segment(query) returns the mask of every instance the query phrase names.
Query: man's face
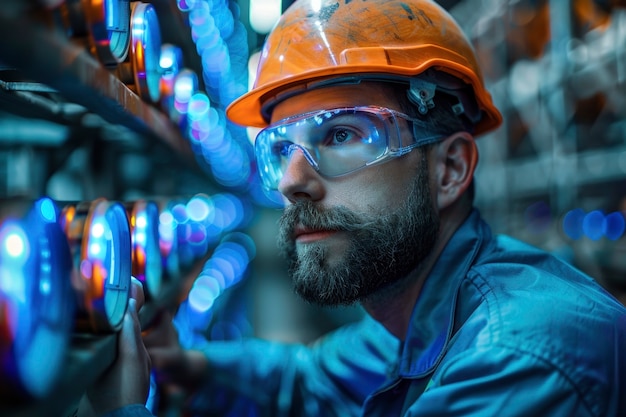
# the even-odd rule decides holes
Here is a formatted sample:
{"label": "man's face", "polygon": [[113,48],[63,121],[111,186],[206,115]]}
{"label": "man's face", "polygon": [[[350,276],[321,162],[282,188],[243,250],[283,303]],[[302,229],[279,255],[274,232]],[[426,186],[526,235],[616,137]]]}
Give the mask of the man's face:
{"label": "man's face", "polygon": [[[431,197],[426,159],[421,151],[413,151],[405,156],[340,177],[328,178],[319,175],[298,151],[292,156],[278,189],[285,197],[287,206],[280,221],[279,246],[288,259],[296,292],[306,300],[323,305],[351,304],[376,294],[410,274],[430,252],[436,239],[439,225],[438,214]],[[399,110],[397,104],[384,88],[371,84],[356,86],[345,86],[311,91],[284,101],[274,111],[273,120],[316,110],[372,104]],[[402,126],[402,134],[410,135],[410,127]]]}
{"label": "man's face", "polygon": [[[436,239],[439,224],[438,213],[434,208],[430,197],[426,167],[422,164],[405,200],[399,202],[397,208],[387,213],[358,213],[341,206],[325,209],[319,208],[309,200],[301,200],[287,207],[279,222],[280,228],[278,240],[279,246],[289,262],[289,271],[293,281],[295,291],[306,300],[321,305],[336,305],[349,304],[360,301],[401,280],[412,272],[429,253]],[[333,236],[298,244],[294,238],[297,228],[332,231],[346,235],[347,244],[340,254],[332,254],[333,245],[326,241]]]}

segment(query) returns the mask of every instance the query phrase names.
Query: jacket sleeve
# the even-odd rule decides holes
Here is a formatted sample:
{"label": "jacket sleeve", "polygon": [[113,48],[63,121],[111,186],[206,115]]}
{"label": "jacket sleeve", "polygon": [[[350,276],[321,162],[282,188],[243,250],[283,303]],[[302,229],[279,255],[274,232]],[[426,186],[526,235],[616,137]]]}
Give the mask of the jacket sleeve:
{"label": "jacket sleeve", "polygon": [[144,405],[138,404],[134,404],[117,409],[107,413],[100,417],[153,417],[153,415]]}
{"label": "jacket sleeve", "polygon": [[211,342],[204,349],[211,368],[204,384],[195,394],[189,406],[193,415],[214,415],[305,416],[348,416],[360,414],[362,403],[368,395],[386,380],[390,367],[396,362],[399,349],[399,341],[367,315],[363,320],[343,327],[329,334],[310,346],[278,343],[264,340],[254,339],[237,342]]}
{"label": "jacket sleeve", "polygon": [[555,362],[548,362],[519,348],[500,346],[489,348],[474,348],[459,354],[434,374],[425,391],[408,409],[406,416],[435,417],[446,417],[459,416],[468,417],[501,416],[575,416],[579,417],[607,415],[600,412],[600,404],[592,404],[583,391],[599,388],[575,386],[569,373],[575,370],[559,368]]}

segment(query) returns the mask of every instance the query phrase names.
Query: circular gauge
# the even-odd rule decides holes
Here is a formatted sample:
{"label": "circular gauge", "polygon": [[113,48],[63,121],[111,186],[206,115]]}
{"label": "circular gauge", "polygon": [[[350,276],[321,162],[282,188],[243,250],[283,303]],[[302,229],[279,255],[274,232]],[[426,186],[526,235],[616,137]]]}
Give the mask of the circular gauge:
{"label": "circular gauge", "polygon": [[124,207],[119,203],[99,199],[95,201],[66,206],[62,213],[62,221],[74,259],[74,266],[76,273],[72,281],[74,289],[78,296],[78,311],[76,325],[78,330],[91,331],[97,333],[105,333],[120,330],[126,309],[130,291],[131,269],[131,239],[129,223]]}
{"label": "circular gauge", "polygon": [[139,201],[128,204],[127,209],[130,219],[132,250],[132,275],[144,284],[146,299],[153,299],[158,295],[161,287],[163,269],[159,243],[159,215],[156,203],[149,201]]}
{"label": "circular gauge", "polygon": [[130,41],[130,4],[128,0],[90,0],[88,1],[83,1],[86,24],[88,28],[96,55],[103,65],[110,66],[114,66],[126,59],[128,53]]}
{"label": "circular gauge", "polygon": [[[75,306],[72,289],[70,284],[71,268],[70,250],[66,238],[57,221],[57,207],[48,197],[32,202],[2,201],[4,215],[0,215],[0,358],[2,369],[0,376],[2,383],[1,397],[18,395],[39,398],[45,397],[54,386],[61,372],[72,329]],[[41,365],[45,357],[45,366]]]}
{"label": "circular gauge", "polygon": [[157,14],[155,8],[150,4],[137,1],[132,3],[131,21],[130,25],[131,33],[131,56],[134,80],[138,94],[145,100],[153,102],[158,102],[160,95],[159,87],[161,75],[159,63],[161,50],[161,36]]}

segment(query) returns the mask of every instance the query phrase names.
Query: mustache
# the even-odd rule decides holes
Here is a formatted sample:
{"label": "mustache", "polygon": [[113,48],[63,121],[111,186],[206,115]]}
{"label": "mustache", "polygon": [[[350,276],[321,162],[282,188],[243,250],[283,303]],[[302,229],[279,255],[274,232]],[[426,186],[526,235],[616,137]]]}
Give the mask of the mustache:
{"label": "mustache", "polygon": [[279,229],[284,238],[292,237],[296,225],[309,229],[318,230],[357,231],[369,224],[372,220],[365,219],[361,216],[344,207],[336,207],[328,209],[321,208],[308,201],[299,201],[285,209],[278,222]]}

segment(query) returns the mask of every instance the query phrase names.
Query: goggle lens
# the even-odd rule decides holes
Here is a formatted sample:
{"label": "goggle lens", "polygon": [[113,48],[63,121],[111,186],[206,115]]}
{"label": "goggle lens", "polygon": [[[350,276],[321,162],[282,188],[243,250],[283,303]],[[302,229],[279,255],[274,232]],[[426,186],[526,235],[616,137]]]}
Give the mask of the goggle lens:
{"label": "goggle lens", "polygon": [[413,120],[408,116],[390,109],[375,107],[352,107],[312,112],[284,119],[262,130],[257,136],[255,150],[260,174],[267,189],[276,189],[286,170],[292,155],[296,152],[302,152],[311,166],[322,175],[329,177],[341,176],[391,157],[401,155],[418,145],[411,139],[409,144],[403,145],[398,128],[396,115],[408,120]]}

